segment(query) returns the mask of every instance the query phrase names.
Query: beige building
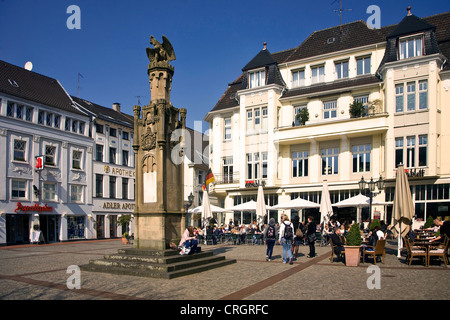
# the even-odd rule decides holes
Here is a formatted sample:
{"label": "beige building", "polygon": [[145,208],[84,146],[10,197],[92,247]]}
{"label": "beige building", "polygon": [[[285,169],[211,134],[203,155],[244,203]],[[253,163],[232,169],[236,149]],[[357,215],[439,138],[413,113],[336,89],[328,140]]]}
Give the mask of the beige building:
{"label": "beige building", "polygon": [[[267,204],[271,205],[284,202],[297,197],[320,203],[323,181],[327,180],[333,204],[360,193],[358,182],[362,177],[366,180],[383,178],[386,186],[381,190],[375,190],[374,199],[387,204],[373,206],[371,215],[368,208],[363,210],[362,219],[378,217],[390,223],[395,175],[398,164],[403,163],[409,172],[417,218],[425,219],[429,216],[449,216],[450,160],[446,158],[445,146],[449,139],[449,89],[450,85],[448,57],[450,57],[449,32],[450,11],[422,19],[410,13],[398,24],[370,30],[363,20],[315,32],[296,48],[271,54],[265,46],[242,70],[242,74],[231,84],[218,102],[205,118],[210,124],[210,165],[216,178],[214,193],[226,208],[256,198],[257,185],[263,184]],[[356,208],[335,208],[336,217],[341,220],[356,220]],[[321,214],[316,209],[303,212],[292,210],[291,215],[313,214],[317,220]],[[250,223],[251,214],[247,213],[241,223]],[[352,111],[350,106],[362,106],[360,113]],[[225,217],[240,220],[241,213]],[[276,216],[282,211],[270,213]],[[368,190],[362,192],[369,196]]]}

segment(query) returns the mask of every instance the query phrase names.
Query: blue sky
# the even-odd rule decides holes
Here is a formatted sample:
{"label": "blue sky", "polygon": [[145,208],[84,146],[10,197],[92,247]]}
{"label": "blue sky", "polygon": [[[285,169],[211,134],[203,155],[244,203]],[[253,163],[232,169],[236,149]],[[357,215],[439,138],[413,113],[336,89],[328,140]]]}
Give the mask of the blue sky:
{"label": "blue sky", "polygon": [[[27,61],[33,62],[33,71],[58,79],[70,95],[77,96],[78,73],[84,75],[80,82],[80,97],[110,108],[115,101],[121,103],[123,112],[133,114],[132,107],[138,104],[138,95],[142,105],[148,104],[150,97],[147,69],[148,59],[144,50],[149,46],[149,36],[154,35],[160,42],[162,35],[166,35],[174,47],[177,60],[172,62],[175,67],[171,98],[172,104],[179,108],[187,108],[187,126],[194,127],[194,121],[202,120],[218,101],[228,85],[240,75],[242,68],[263,48],[263,42],[268,42],[268,50],[272,53],[296,47],[314,31],[339,25],[339,15],[333,11],[339,8],[339,0],[317,0],[313,1],[287,0],[170,0],[162,1],[112,0],[108,1],[58,0],[0,0],[0,59],[19,66],[24,66]],[[450,10],[447,1],[438,0],[394,0],[343,0],[343,8],[352,9],[343,13],[343,23],[359,20],[367,21],[370,15],[366,11],[371,4],[381,7],[381,26],[399,23],[406,13],[406,6],[411,5],[413,14],[423,17]],[[81,30],[69,30],[65,22],[71,15],[65,12],[70,5],[78,5],[81,11]],[[204,123],[203,131],[207,129]]]}

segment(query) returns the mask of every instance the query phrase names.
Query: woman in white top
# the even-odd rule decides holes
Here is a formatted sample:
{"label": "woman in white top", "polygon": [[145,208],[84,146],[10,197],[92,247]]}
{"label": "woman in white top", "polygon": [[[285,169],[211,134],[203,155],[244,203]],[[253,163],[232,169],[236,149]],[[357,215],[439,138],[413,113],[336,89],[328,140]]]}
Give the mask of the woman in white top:
{"label": "woman in white top", "polygon": [[294,228],[292,223],[289,220],[289,216],[285,215],[284,214],[283,221],[280,226],[279,235],[279,243],[282,245],[283,249],[283,263],[287,263],[288,262],[287,257],[289,257],[289,264],[293,265],[293,255],[291,249],[291,247],[294,235],[293,233]]}

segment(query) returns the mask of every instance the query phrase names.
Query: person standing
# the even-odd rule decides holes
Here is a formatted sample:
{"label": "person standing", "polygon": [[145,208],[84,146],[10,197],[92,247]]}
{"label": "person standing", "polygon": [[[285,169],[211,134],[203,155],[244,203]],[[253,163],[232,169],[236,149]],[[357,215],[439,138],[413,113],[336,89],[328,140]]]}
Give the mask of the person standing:
{"label": "person standing", "polygon": [[308,225],[306,233],[306,235],[309,245],[310,251],[308,256],[306,257],[311,258],[315,257],[315,251],[316,231],[316,225],[312,216],[309,216],[307,220],[308,220]]}
{"label": "person standing", "polygon": [[289,258],[289,264],[293,265],[293,255],[291,249],[294,234],[293,229],[294,229],[292,224],[289,220],[289,217],[286,215],[284,215],[282,224],[280,226],[279,239],[279,243],[282,245],[283,249],[283,263],[287,263],[288,261],[288,256]]}
{"label": "person standing", "polygon": [[277,228],[275,224],[275,219],[270,217],[269,224],[264,230],[264,232],[263,236],[267,246],[266,257],[266,261],[271,261],[273,252],[273,248],[278,237],[278,232]]}
{"label": "person standing", "polygon": [[297,259],[299,248],[300,243],[301,245],[302,238],[298,235],[297,230],[300,228],[301,231],[304,231],[301,228],[301,224],[299,220],[299,216],[295,216],[292,220],[292,222],[294,229],[294,238],[291,250],[292,250],[293,256],[295,261]]}

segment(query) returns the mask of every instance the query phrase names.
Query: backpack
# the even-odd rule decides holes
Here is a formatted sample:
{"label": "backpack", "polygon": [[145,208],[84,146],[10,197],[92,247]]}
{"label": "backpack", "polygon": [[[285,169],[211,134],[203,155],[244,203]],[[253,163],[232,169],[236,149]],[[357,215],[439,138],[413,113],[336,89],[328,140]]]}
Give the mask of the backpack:
{"label": "backpack", "polygon": [[267,232],[267,239],[274,239],[275,237],[275,230],[274,226],[269,226]]}
{"label": "backpack", "polygon": [[287,225],[288,224],[283,224],[285,225],[284,234],[284,238],[287,240],[289,240],[293,238],[293,229],[291,224]]}

